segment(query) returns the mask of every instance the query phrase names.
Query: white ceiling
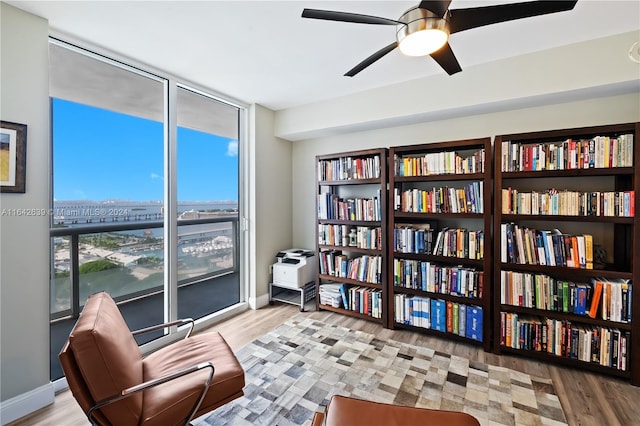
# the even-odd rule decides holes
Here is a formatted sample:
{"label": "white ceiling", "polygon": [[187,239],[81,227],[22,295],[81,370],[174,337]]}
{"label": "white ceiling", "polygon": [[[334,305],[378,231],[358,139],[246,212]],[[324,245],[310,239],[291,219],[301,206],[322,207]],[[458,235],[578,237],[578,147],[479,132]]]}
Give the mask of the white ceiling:
{"label": "white ceiling", "polygon": [[[444,72],[429,58],[406,58],[396,50],[351,79],[342,75],[370,54],[395,40],[395,27],[335,22],[301,18],[302,9],[307,8],[346,11],[396,19],[418,1],[300,1],[237,1],[4,1],[9,4],[47,19],[53,32],[111,51],[247,103],[257,103],[274,110],[280,110]],[[503,23],[451,35],[450,43],[463,69],[478,64],[555,47],[640,29],[640,0],[580,0],[573,11]],[[453,0],[450,8],[455,9],[500,3],[499,1]]]}

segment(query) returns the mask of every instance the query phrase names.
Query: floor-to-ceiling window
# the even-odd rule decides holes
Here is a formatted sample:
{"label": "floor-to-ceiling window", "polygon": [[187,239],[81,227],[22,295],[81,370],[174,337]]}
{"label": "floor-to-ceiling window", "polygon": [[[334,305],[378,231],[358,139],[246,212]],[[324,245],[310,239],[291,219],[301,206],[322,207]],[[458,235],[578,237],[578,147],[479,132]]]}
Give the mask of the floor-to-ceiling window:
{"label": "floor-to-ceiling window", "polygon": [[[88,295],[105,290],[116,299],[130,328],[136,329],[179,317],[204,318],[244,301],[241,274],[239,215],[241,126],[244,109],[208,94],[180,84],[171,78],[148,72],[52,39],[50,46],[50,87],[52,122],[51,308],[51,376],[54,381],[62,376],[57,360],[57,355]],[[161,332],[141,336],[139,343],[144,343],[159,336]],[[169,126],[172,116],[177,116],[177,126]]]}
{"label": "floor-to-ceiling window", "polygon": [[[220,310],[238,303],[241,297],[239,284],[240,272],[238,267],[239,251],[239,152],[240,110],[234,106],[187,87],[179,86],[177,90],[177,211],[180,224],[196,220],[209,222],[182,226],[178,227],[178,280],[181,287],[189,284],[201,289],[193,294],[201,298],[201,293],[207,293],[213,309]],[[205,312],[199,311],[199,303],[178,303],[178,317],[200,318]],[[178,297],[179,302],[188,295],[183,291]],[[234,285],[220,285],[223,279]]]}

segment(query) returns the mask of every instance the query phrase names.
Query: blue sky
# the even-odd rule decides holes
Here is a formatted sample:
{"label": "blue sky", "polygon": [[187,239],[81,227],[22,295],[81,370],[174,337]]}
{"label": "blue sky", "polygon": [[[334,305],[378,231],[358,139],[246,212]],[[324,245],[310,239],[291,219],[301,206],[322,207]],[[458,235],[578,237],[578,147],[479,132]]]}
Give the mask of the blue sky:
{"label": "blue sky", "polygon": [[[134,201],[162,200],[163,196],[163,127],[161,123],[54,98],[53,139],[54,200],[93,200],[124,199]],[[238,200],[238,149],[237,141],[184,128],[178,128],[178,201]]]}

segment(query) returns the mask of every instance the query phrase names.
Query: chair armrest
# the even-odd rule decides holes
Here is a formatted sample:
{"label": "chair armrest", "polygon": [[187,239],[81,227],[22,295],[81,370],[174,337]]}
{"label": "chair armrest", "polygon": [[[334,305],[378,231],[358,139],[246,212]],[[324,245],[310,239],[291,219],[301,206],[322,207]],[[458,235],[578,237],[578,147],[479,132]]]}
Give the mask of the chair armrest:
{"label": "chair armrest", "polygon": [[190,325],[189,329],[185,337],[185,338],[189,337],[192,333],[195,323],[192,318],[184,318],[186,319],[181,319],[173,321],[167,323],[159,324],[144,328],[132,331],[132,335],[134,336],[148,332],[173,326],[186,324],[189,323]]}
{"label": "chair armrest", "polygon": [[124,399],[134,394],[152,387],[160,385],[181,377],[201,370],[209,367],[211,370],[203,385],[202,393],[196,402],[185,424],[188,424],[199,408],[212,381],[215,369],[214,365],[210,362],[205,362],[172,372],[162,376],[122,390],[120,393],[99,401],[92,406],[86,414],[92,424],[98,424],[94,421],[93,414],[95,411],[108,405]]}
{"label": "chair armrest", "polygon": [[315,412],[312,421],[311,426],[324,426],[325,414],[324,412]]}

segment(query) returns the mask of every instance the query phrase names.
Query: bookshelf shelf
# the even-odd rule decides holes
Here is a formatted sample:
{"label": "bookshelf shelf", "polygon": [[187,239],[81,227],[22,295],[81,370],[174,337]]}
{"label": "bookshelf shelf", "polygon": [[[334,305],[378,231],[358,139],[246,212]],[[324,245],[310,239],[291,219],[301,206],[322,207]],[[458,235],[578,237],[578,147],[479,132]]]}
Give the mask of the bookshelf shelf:
{"label": "bookshelf shelf", "polygon": [[[389,238],[388,292],[390,328],[400,328],[480,345],[487,351],[491,348],[490,292],[492,259],[491,254],[491,176],[491,138],[391,147],[389,151]],[[479,297],[459,296],[468,292]]]}
{"label": "bookshelf shelf", "polygon": [[373,178],[371,179],[355,179],[333,180],[323,180],[318,182],[319,185],[326,186],[333,186],[356,185],[379,184],[379,178]]}
{"label": "bookshelf shelf", "polygon": [[[340,225],[363,226],[369,226],[373,227],[378,226],[378,227],[382,225],[382,221],[374,221],[352,220],[348,220],[326,219],[318,219],[317,222],[319,224],[333,224]],[[344,246],[347,247],[349,246]]]}
{"label": "bookshelf shelf", "polygon": [[559,277],[571,277],[583,279],[595,276],[610,279],[631,279],[632,275],[631,273],[627,271],[617,270],[613,269],[613,266],[609,265],[609,269],[590,269],[574,268],[554,266],[532,265],[524,264],[502,263],[500,269],[501,270],[505,270],[540,273],[550,275],[556,275]]}
{"label": "bookshelf shelf", "polygon": [[627,224],[632,225],[634,221],[633,217],[601,216],[582,216],[552,215],[535,215],[513,214],[501,214],[504,221],[514,222],[527,221],[537,221],[560,222],[591,222],[614,223]]}
{"label": "bookshelf shelf", "polygon": [[318,309],[330,311],[349,316],[366,320],[379,323],[383,322],[383,318],[374,318],[374,317],[350,310],[346,310],[342,308],[337,308],[330,305],[318,304]]}
{"label": "bookshelf shelf", "polygon": [[395,181],[399,183],[408,182],[427,182],[448,181],[471,180],[480,180],[485,178],[484,173],[468,173],[456,174],[450,173],[452,174],[436,174],[420,176],[395,176]]}
{"label": "bookshelf shelf", "polygon": [[626,175],[633,173],[633,167],[617,167],[615,168],[601,168],[560,170],[521,171],[517,172],[503,172],[501,176],[505,179],[524,179],[550,177],[576,177],[599,176]]}
{"label": "bookshelf shelf", "polygon": [[319,278],[323,280],[332,281],[332,282],[349,284],[357,286],[365,287],[382,290],[383,286],[379,284],[363,281],[329,275],[325,274],[319,274]]}
{"label": "bookshelf shelf", "polygon": [[380,323],[388,328],[386,268],[387,232],[387,149],[372,149],[360,151],[344,152],[316,157],[317,172],[316,185],[317,190],[316,247],[319,259],[319,271],[316,282],[316,303],[318,308]]}
{"label": "bookshelf shelf", "polygon": [[[631,290],[640,279],[640,221],[634,213],[640,206],[634,192],[640,187],[640,150],[633,148],[640,134],[640,123],[630,123],[497,136],[494,141],[494,210],[493,267],[494,279],[492,328],[494,352],[524,355],[548,362],[580,368],[629,379],[633,385],[640,385],[640,329],[637,321],[624,320],[640,313],[640,292]],[[561,212],[571,210],[572,214],[537,214],[547,212]]]}
{"label": "bookshelf shelf", "polygon": [[[429,328],[429,329],[422,327],[405,324],[396,322],[392,325],[394,325],[394,329],[402,329],[419,333],[425,333],[436,336],[446,339],[456,341],[463,342],[467,344],[474,344],[474,341],[471,340],[465,337],[450,333],[445,331],[445,332]],[[480,342],[476,342],[475,343],[480,344]]]}
{"label": "bookshelf shelf", "polygon": [[418,289],[397,286],[393,289],[395,294],[407,294],[420,296],[427,297],[435,297],[441,299],[458,303],[478,305],[482,303],[482,299],[475,297],[469,297],[453,294],[434,292],[425,291]]}
{"label": "bookshelf shelf", "polygon": [[628,380],[631,379],[631,375],[629,371],[625,371],[603,366],[599,364],[592,362],[581,361],[576,359],[550,354],[545,352],[541,352],[530,350],[524,350],[508,348],[504,347],[502,350],[503,353],[518,355],[524,355],[541,361],[547,363],[552,363],[580,369],[584,369],[612,376],[623,378]]}
{"label": "bookshelf shelf", "polygon": [[484,263],[484,259],[473,259],[441,256],[429,254],[405,253],[399,253],[398,252],[394,253],[394,258],[402,259],[421,260],[453,265],[460,265],[481,267]]}
{"label": "bookshelf shelf", "polygon": [[527,314],[540,317],[545,317],[569,321],[586,324],[609,327],[614,326],[622,330],[632,330],[632,324],[627,322],[617,322],[604,320],[597,318],[592,318],[587,316],[557,311],[523,307],[512,305],[500,305],[499,309],[515,313]]}
{"label": "bookshelf shelf", "polygon": [[362,248],[351,246],[342,246],[334,245],[318,244],[319,248],[322,250],[347,250],[351,252],[358,253],[373,255],[380,255],[382,250],[376,249],[372,249]]}
{"label": "bookshelf shelf", "polygon": [[[396,218],[413,219],[435,219],[442,218],[443,213],[411,212],[396,212],[395,215]],[[457,218],[482,219],[484,214],[475,213],[446,213],[452,218]]]}

